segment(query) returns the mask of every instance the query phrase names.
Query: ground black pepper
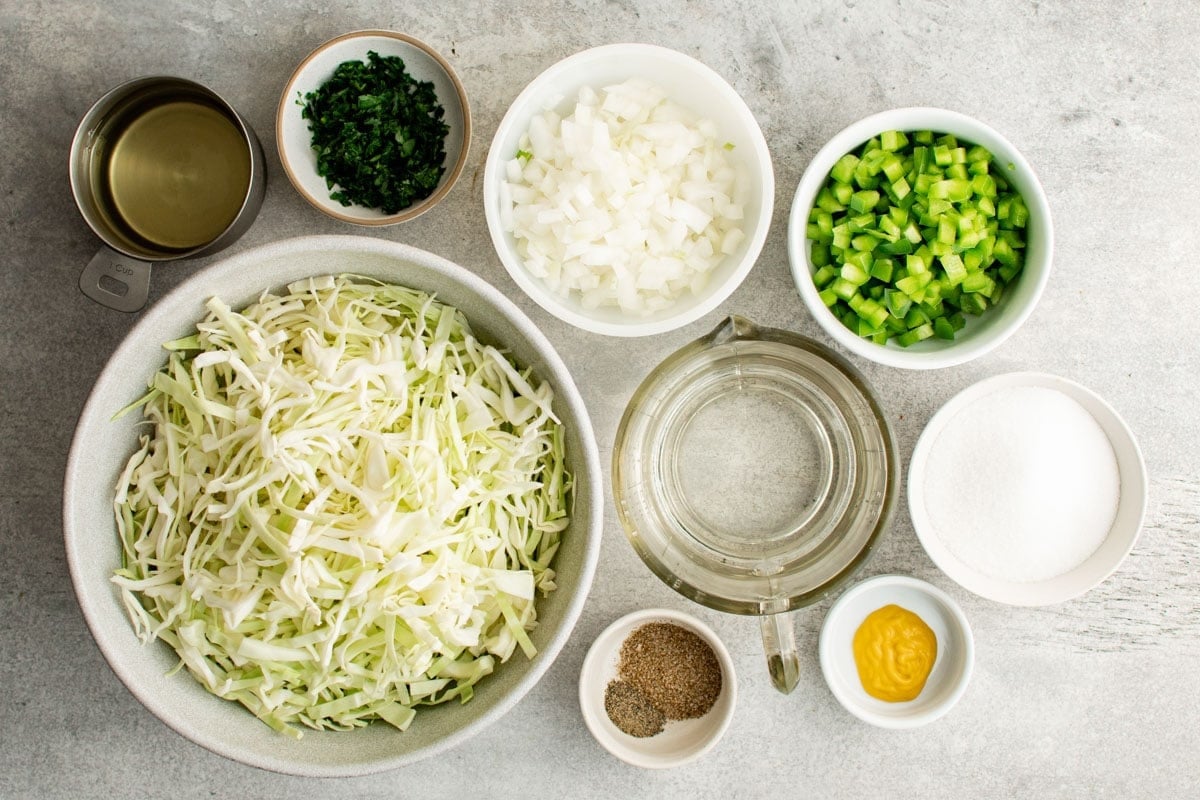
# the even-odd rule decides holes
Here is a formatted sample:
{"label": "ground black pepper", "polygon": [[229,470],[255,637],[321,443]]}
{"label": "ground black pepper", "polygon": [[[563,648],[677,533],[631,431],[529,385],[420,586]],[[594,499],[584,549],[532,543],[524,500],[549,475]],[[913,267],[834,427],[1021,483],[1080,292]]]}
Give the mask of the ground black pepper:
{"label": "ground black pepper", "polygon": [[624,732],[632,737],[643,738],[653,736],[661,732],[665,728],[666,717],[637,689],[630,684],[620,680],[612,680],[606,688],[604,702],[606,712],[611,720]]}
{"label": "ground black pepper", "polygon": [[721,667],[711,647],[694,632],[672,623],[648,623],[637,628],[622,644],[617,678],[606,687],[605,707],[611,721],[631,736],[651,736],[663,730],[661,724],[654,730],[655,712],[665,721],[699,718],[710,710],[720,693],[722,685]]}

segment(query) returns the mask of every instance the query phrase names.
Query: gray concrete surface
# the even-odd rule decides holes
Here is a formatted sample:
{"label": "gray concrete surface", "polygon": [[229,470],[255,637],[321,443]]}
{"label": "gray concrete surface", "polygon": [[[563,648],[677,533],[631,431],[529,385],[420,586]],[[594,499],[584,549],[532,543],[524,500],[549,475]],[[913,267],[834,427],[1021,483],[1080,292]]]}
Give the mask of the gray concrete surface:
{"label": "gray concrete surface", "polygon": [[[23,2],[0,0],[0,624],[0,798],[168,797],[548,797],[1185,797],[1200,792],[1200,634],[1200,425],[1197,420],[1200,363],[1196,341],[1200,100],[1200,14],[1194,1],[1065,3],[908,0],[825,2],[392,3],[370,2]],[[827,602],[797,616],[804,672],[795,694],[783,698],[769,686],[754,622],[693,607],[652,577],[624,540],[610,503],[600,570],[576,633],[545,679],[502,721],[450,753],[399,771],[365,778],[314,782],[264,772],[222,759],[176,735],[142,708],[110,671],[88,634],[70,586],[61,540],[61,478],[76,416],[106,358],[137,318],[102,309],[78,293],[76,277],[98,244],[73,207],[66,177],[67,151],[76,122],[96,97],[122,80],[153,73],[177,74],[207,83],[230,98],[263,138],[271,174],[262,216],[234,251],[298,234],[359,232],[421,246],[475,270],[515,300],[554,340],[583,389],[606,461],[623,404],[649,367],[732,312],[820,337],[790,283],[784,236],[791,194],[811,156],[837,129],[871,112],[906,105],[939,105],[978,116],[1012,139],[1038,171],[1056,217],[1054,277],[1025,327],[995,353],[965,366],[920,375],[859,363],[887,403],[905,461],[929,415],[956,391],[989,374],[1026,369],[1057,373],[1096,389],[1126,418],[1139,438],[1150,473],[1150,504],[1141,541],[1115,576],[1079,600],[1041,609],[1008,608],[969,595],[933,567],[902,511],[863,575],[897,571],[929,580],[958,598],[974,627],[978,650],[974,680],[958,707],[932,727],[892,733],[861,724],[839,707],[820,677],[815,641]],[[773,154],[778,187],[773,228],[758,266],[718,313],[672,334],[629,342],[586,335],[542,313],[507,277],[488,242],[478,180],[494,127],[519,89],[554,61],[589,46],[624,39],[664,44],[701,59],[728,79],[758,116]],[[280,88],[303,55],[328,37],[369,26],[405,30],[437,46],[455,64],[471,96],[477,132],[464,179],[437,210],[400,227],[361,232],[323,217],[302,202],[280,171],[272,122]],[[575,681],[588,644],[612,619],[634,608],[659,605],[693,610],[718,631],[731,649],[741,684],[740,706],[724,740],[700,762],[654,774],[623,765],[603,752],[582,726]],[[212,258],[156,269],[151,302]]]}

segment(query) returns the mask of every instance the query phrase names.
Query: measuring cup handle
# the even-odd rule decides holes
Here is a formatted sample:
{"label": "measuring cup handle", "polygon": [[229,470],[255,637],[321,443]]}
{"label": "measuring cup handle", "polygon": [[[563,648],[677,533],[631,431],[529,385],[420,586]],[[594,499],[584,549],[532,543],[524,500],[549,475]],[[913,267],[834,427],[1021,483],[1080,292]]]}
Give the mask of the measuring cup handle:
{"label": "measuring cup handle", "polygon": [[791,693],[799,681],[799,657],[794,633],[792,615],[788,613],[776,613],[760,616],[760,627],[770,675],[775,688],[785,694]]}
{"label": "measuring cup handle", "polygon": [[106,247],[102,247],[85,268],[80,276],[79,285],[82,292],[91,299],[110,308],[124,312],[136,312],[144,306],[148,298],[151,264],[131,258]]}

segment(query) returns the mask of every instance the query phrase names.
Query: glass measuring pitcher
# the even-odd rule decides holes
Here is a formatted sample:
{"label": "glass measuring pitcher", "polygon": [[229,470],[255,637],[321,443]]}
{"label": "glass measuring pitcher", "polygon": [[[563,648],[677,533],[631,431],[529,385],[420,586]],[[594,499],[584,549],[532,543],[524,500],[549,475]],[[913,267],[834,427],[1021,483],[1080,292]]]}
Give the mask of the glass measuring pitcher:
{"label": "glass measuring pitcher", "polygon": [[790,611],[812,604],[843,583],[864,562],[890,520],[898,493],[900,459],[886,417],[862,375],[847,361],[820,343],[790,332],[761,327],[732,315],[706,336],[680,349],[653,370],[634,393],[619,425],[614,449],[613,482],[617,510],[630,542],[648,567],[674,590],[697,602],[719,611],[758,616],[773,685],[786,694],[799,680],[799,663]]}

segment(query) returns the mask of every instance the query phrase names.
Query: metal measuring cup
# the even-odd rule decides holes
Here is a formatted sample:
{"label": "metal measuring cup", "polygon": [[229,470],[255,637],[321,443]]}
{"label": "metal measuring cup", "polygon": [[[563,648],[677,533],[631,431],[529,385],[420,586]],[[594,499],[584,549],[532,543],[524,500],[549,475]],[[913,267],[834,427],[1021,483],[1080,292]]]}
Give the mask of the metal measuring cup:
{"label": "metal measuring cup", "polygon": [[[201,84],[177,77],[155,76],[135,79],[120,85],[103,95],[83,117],[74,136],[70,156],[70,179],[73,196],[83,218],[105,244],[83,270],[78,284],[85,295],[107,307],[126,312],[141,310],[148,298],[151,264],[213,254],[233,243],[251,226],[261,206],[266,182],[266,166],[262,146],[249,124],[220,96]],[[233,125],[245,146],[248,165],[244,192],[235,211],[230,203],[230,222],[217,232],[186,243],[156,241],[140,233],[136,225],[130,223],[109,186],[108,170],[116,144],[136,120],[170,103],[194,103],[212,110]],[[161,198],[165,212],[170,215],[171,202],[180,201],[181,214],[187,215],[187,201],[205,188],[205,163],[188,165],[188,133],[178,137],[179,153],[175,159],[169,150],[144,168],[170,173]]]}

